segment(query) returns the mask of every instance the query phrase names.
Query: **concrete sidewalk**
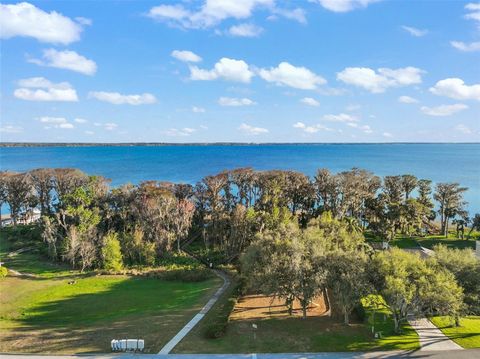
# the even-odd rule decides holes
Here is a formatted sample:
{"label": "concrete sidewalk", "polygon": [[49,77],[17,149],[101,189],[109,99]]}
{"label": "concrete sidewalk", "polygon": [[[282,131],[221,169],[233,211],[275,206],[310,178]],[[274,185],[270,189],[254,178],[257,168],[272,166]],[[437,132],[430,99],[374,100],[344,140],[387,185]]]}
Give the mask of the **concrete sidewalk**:
{"label": "concrete sidewalk", "polygon": [[412,327],[419,335],[420,349],[422,351],[440,351],[463,350],[463,348],[450,339],[444,334],[431,322],[427,318],[423,318],[413,319],[409,320],[409,323]]}
{"label": "concrete sidewalk", "polygon": [[162,348],[158,354],[169,354],[173,349],[198,323],[213,306],[219,298],[228,287],[230,283],[229,277],[222,272],[218,270],[214,270],[215,274],[223,279],[224,283],[215,293],[206,304],[199,313],[192,318],[166,345]]}

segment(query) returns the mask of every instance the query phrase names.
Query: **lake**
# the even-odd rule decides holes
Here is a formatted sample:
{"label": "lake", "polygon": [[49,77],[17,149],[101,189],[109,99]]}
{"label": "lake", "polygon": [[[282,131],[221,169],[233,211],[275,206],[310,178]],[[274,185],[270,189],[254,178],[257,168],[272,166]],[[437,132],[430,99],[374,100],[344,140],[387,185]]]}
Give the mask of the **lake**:
{"label": "lake", "polygon": [[470,188],[465,196],[471,212],[480,212],[480,144],[275,144],[271,145],[181,145],[159,146],[132,146],[52,147],[0,147],[0,170],[23,171],[43,167],[66,167],[77,168],[89,174],[101,175],[111,179],[113,187],[128,182],[135,184],[145,180],[161,180],[179,182],[194,183],[206,175],[218,173],[223,170],[241,167],[252,167],[258,170],[279,169],[287,169],[300,171],[312,177],[318,168],[327,168],[334,172],[342,171],[357,167],[371,171],[380,176],[403,174],[412,174],[420,178],[430,179],[435,182],[457,182]]}

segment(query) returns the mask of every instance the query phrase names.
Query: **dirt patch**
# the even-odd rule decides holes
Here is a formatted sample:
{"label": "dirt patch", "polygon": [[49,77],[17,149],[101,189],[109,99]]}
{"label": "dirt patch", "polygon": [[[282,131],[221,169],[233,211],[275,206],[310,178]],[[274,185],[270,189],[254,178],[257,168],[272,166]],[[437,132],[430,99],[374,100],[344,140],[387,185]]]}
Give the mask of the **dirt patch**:
{"label": "dirt patch", "polygon": [[[289,314],[284,300],[264,295],[247,295],[240,298],[234,308],[230,317],[231,321],[241,320],[278,318],[291,317]],[[307,311],[307,317],[316,317],[325,316],[327,313],[327,306],[323,295],[320,295],[313,300]],[[297,317],[302,316],[302,309],[299,302],[295,301],[293,305],[293,311],[292,316]]]}

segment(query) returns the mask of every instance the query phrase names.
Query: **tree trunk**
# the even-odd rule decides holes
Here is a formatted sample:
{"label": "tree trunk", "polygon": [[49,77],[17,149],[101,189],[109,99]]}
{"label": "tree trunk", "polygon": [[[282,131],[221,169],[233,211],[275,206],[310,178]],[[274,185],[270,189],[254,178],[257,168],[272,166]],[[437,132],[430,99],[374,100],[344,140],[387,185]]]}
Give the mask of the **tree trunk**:
{"label": "tree trunk", "polygon": [[347,309],[345,307],[344,310],[344,324],[348,326],[349,324],[349,314]]}
{"label": "tree trunk", "polygon": [[393,315],[394,323],[394,329],[395,333],[399,333],[399,321],[396,314]]}

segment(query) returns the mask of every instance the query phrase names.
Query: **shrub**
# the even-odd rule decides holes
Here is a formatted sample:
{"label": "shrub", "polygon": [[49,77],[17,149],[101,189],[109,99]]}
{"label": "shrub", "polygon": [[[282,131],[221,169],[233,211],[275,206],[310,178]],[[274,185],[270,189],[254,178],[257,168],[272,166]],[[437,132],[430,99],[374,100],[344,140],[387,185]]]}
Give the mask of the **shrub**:
{"label": "shrub", "polygon": [[207,280],[212,278],[214,274],[209,270],[205,268],[191,268],[193,269],[185,268],[172,268],[170,269],[153,272],[152,271],[150,275],[156,278],[169,281],[194,282],[199,282]]}
{"label": "shrub", "polygon": [[364,322],[365,321],[367,316],[366,317],[366,312],[364,307],[362,303],[360,301],[354,308],[354,312],[360,321]]}
{"label": "shrub", "polygon": [[103,268],[109,271],[118,271],[122,270],[123,266],[122,258],[121,249],[120,243],[118,239],[118,235],[115,233],[108,233],[104,239],[105,243],[102,249],[103,264]]}
{"label": "shrub", "polygon": [[8,272],[7,268],[3,266],[1,266],[0,269],[0,278],[6,277]]}

